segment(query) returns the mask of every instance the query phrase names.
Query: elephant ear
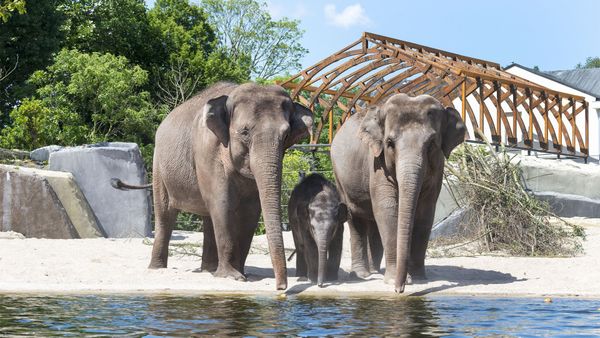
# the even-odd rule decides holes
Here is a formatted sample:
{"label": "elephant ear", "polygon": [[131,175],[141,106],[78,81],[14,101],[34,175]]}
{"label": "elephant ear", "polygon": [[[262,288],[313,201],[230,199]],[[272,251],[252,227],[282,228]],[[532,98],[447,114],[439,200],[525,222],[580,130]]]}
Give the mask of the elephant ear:
{"label": "elephant ear", "polygon": [[453,149],[464,141],[466,130],[465,125],[457,110],[451,107],[445,108],[446,121],[446,125],[442,133],[442,149],[444,154],[446,158],[448,158]]}
{"label": "elephant ear", "polygon": [[203,114],[204,123],[217,137],[224,146],[228,146],[229,136],[228,120],[226,104],[228,96],[224,95],[210,100],[205,104]]}
{"label": "elephant ear", "polygon": [[378,157],[381,153],[383,149],[383,122],[380,116],[380,107],[368,107],[366,114],[361,123],[359,131],[359,137],[362,141],[367,143],[372,152],[375,157]]}
{"label": "elephant ear", "polygon": [[302,138],[307,135],[312,135],[313,115],[312,111],[306,107],[298,103],[294,102],[294,111],[290,114],[290,118],[289,122],[290,126],[290,133],[287,139],[286,139],[284,147],[286,149],[297,143]]}

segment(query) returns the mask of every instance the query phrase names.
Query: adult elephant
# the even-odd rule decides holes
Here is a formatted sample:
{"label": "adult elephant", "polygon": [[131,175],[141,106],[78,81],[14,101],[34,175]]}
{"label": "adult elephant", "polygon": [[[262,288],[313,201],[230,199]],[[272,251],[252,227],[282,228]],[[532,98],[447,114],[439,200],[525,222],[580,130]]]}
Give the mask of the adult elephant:
{"label": "adult elephant", "polygon": [[[445,108],[433,97],[426,95],[411,97],[405,94],[396,94],[381,104],[369,107],[366,111],[351,116],[338,131],[331,147],[332,161],[339,191],[348,208],[351,237],[352,269],[359,277],[369,276],[373,267],[378,268],[377,258],[382,256],[381,245],[384,250],[386,266],[385,279],[387,283],[394,281],[396,292],[403,292],[409,272],[413,278],[425,277],[424,260],[433,220],[436,202],[441,188],[445,157],[449,156],[452,150],[464,140],[465,127],[457,111],[453,108]],[[378,243],[377,230],[381,237]]]}
{"label": "adult elephant", "polygon": [[212,272],[215,276],[245,280],[244,267],[254,232],[262,209],[277,289],[287,289],[287,275],[281,225],[280,203],[282,159],[285,150],[310,132],[313,120],[312,112],[305,107],[292,101],[283,88],[276,86],[263,86],[251,83],[239,85],[228,83],[219,83],[209,88],[175,108],[160,125],[156,133],[153,169],[153,189],[155,220],[155,237],[149,269],[166,268],[169,242],[178,213],[184,211],[205,216],[205,246],[203,256],[203,268]]}

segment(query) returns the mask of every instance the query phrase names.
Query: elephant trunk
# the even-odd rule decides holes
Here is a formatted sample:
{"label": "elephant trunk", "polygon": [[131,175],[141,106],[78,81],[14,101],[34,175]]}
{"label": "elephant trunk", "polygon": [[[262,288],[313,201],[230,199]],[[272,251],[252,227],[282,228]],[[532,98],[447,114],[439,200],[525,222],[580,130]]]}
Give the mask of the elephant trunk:
{"label": "elephant trunk", "polygon": [[396,251],[396,263],[395,292],[402,293],[405,287],[408,270],[408,263],[410,255],[411,238],[415,220],[416,207],[423,180],[423,161],[422,156],[418,156],[409,162],[404,161],[396,163],[396,177],[399,190],[397,228]]}
{"label": "elephant trunk", "polygon": [[321,240],[317,243],[318,251],[318,270],[317,283],[319,287],[323,287],[323,286],[325,279],[327,263],[327,241],[325,240]]}
{"label": "elephant trunk", "polygon": [[257,184],[266,232],[272,264],[276,281],[276,286],[277,290],[283,290],[287,288],[287,273],[281,222],[281,178],[283,149],[281,143],[274,142],[276,144],[262,145],[257,148],[266,150],[259,155],[255,154],[254,159],[260,158],[260,162],[254,162],[251,169],[254,174]]}

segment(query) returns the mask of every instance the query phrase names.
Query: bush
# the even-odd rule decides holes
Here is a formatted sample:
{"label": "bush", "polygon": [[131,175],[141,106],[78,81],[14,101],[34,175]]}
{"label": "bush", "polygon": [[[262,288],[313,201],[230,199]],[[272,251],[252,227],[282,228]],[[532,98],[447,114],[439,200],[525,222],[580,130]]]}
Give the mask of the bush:
{"label": "bush", "polygon": [[572,256],[582,251],[580,240],[586,237],[582,228],[564,221],[551,212],[547,204],[538,200],[527,191],[523,182],[521,168],[503,149],[497,153],[491,146],[487,148],[465,144],[455,150],[447,164],[447,181],[460,206],[465,208],[469,211],[464,221],[465,236],[471,241],[480,243],[480,250],[487,252],[498,251],[520,256]]}

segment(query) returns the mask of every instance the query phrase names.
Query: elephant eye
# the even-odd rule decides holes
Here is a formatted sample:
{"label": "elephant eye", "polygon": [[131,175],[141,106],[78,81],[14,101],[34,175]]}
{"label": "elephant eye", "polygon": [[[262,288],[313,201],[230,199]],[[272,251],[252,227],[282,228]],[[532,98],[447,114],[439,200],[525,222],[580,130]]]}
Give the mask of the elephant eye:
{"label": "elephant eye", "polygon": [[247,136],[249,133],[249,128],[247,127],[242,128],[239,132],[239,134],[241,134],[243,136]]}

